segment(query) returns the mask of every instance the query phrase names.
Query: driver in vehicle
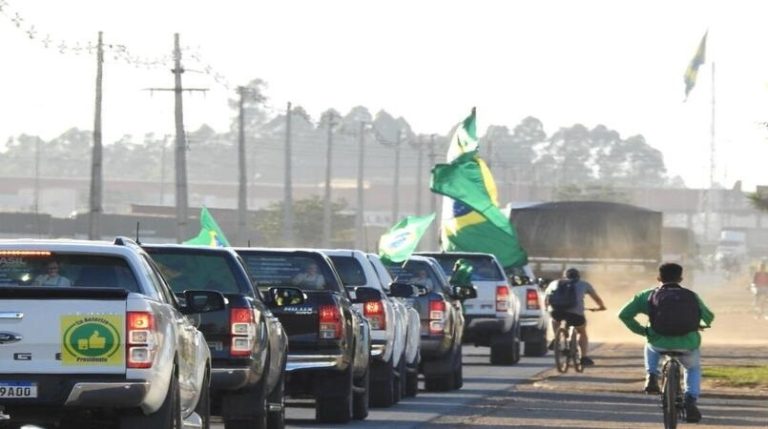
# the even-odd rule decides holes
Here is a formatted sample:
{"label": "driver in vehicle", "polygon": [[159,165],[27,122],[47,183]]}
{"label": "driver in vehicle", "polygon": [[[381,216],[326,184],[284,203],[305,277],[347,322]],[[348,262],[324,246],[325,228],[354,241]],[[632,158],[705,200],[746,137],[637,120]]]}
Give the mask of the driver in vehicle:
{"label": "driver in vehicle", "polygon": [[293,277],[292,282],[293,285],[306,287],[308,288],[320,290],[325,286],[325,280],[323,275],[318,272],[318,266],[314,263],[309,263],[306,267],[305,271],[300,273]]}

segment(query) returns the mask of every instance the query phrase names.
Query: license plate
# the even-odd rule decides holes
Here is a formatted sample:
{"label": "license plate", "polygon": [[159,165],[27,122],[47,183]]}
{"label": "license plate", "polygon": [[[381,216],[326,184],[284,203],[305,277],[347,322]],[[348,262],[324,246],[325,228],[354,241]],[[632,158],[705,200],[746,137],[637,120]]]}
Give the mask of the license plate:
{"label": "license plate", "polygon": [[30,382],[0,382],[0,398],[37,398],[37,384]]}

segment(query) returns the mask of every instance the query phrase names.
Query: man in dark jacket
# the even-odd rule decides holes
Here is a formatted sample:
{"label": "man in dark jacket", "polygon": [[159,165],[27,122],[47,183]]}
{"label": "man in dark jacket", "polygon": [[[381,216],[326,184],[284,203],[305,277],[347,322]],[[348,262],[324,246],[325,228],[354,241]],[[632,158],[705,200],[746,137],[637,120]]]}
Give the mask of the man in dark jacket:
{"label": "man in dark jacket", "polygon": [[[657,287],[644,290],[635,295],[620,311],[618,316],[625,325],[633,332],[646,338],[645,355],[646,383],[644,389],[646,393],[660,393],[658,381],[660,373],[659,366],[662,351],[677,351],[683,353],[680,360],[685,370],[685,407],[688,422],[697,422],[702,418],[696,403],[700,393],[701,370],[700,361],[700,352],[701,336],[698,330],[675,336],[663,335],[657,332],[650,326],[643,326],[634,318],[639,314],[650,315],[650,297],[657,289],[666,288],[681,288],[680,283],[683,279],[682,275],[683,269],[680,265],[673,263],[665,263],[660,266],[657,279],[661,284]],[[707,328],[713,322],[714,315],[697,295],[701,323]]]}

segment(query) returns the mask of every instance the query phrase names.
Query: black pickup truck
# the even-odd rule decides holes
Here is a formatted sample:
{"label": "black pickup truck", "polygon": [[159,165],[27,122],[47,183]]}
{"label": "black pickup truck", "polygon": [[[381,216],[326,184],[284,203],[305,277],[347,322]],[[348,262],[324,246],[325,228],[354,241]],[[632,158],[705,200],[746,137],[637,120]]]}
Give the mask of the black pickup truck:
{"label": "black pickup truck", "polygon": [[[281,428],[285,426],[284,391],[288,341],[280,321],[272,313],[259,292],[253,286],[240,257],[232,249],[195,246],[171,245],[146,245],[142,248],[152,257],[176,294],[188,289],[200,289],[220,292],[226,297],[227,305],[225,310],[201,314],[199,327],[209,346],[212,359],[211,378],[211,404],[212,414],[222,416],[225,428]],[[293,289],[300,301],[300,291]]]}
{"label": "black pickup truck", "polygon": [[237,252],[244,259],[254,284],[261,289],[276,287],[296,287],[303,291],[304,303],[294,303],[290,298],[274,311],[288,333],[289,347],[287,370],[287,394],[294,397],[314,397],[316,401],[316,418],[319,422],[344,423],[353,419],[364,419],[368,415],[370,375],[369,371],[371,340],[369,322],[352,305],[357,302],[365,302],[369,299],[380,298],[379,291],[368,288],[356,288],[354,301],[343,285],[330,260],[326,255],[318,251],[278,249],[238,248]]}
{"label": "black pickup truck", "polygon": [[391,290],[399,295],[400,286],[416,286],[419,290],[419,294],[413,297],[413,307],[419,311],[421,322],[421,349],[422,359],[420,371],[424,374],[426,391],[446,391],[463,387],[462,352],[462,342],[465,321],[462,308],[462,301],[477,297],[476,289],[469,287],[455,287],[450,285],[448,279],[434,258],[422,256],[411,256],[405,264],[391,264],[386,267],[394,279]]}

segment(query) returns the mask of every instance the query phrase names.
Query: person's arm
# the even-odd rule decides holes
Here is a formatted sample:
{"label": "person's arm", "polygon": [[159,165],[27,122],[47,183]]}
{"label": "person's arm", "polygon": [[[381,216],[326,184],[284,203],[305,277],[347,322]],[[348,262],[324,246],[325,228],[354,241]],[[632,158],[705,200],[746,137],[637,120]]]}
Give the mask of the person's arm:
{"label": "person's arm", "polygon": [[587,283],[587,287],[586,291],[589,296],[599,305],[599,308],[595,310],[600,311],[605,310],[606,308],[603,301],[599,295],[598,295],[593,286],[589,283]]}
{"label": "person's arm", "polygon": [[697,296],[698,301],[701,312],[701,319],[704,323],[706,327],[709,327],[713,321],[715,316],[713,312],[705,305],[701,298]]}
{"label": "person's arm", "polygon": [[642,313],[642,306],[647,304],[647,295],[645,292],[641,292],[636,295],[627,303],[623,307],[618,314],[619,319],[623,322],[628,329],[634,333],[642,336],[646,336],[646,328],[641,325],[635,318],[638,314]]}

